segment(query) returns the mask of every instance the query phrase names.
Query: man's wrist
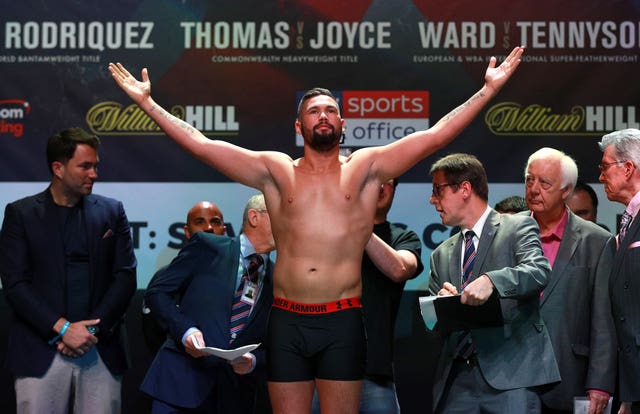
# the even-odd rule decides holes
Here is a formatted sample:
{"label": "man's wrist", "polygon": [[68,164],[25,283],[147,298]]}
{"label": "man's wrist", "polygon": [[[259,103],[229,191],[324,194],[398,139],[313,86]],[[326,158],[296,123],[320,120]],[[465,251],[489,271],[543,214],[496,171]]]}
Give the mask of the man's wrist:
{"label": "man's wrist", "polygon": [[53,345],[57,343],[60,339],[61,340],[64,335],[68,329],[70,325],[70,321],[66,320],[60,329],[58,335],[54,337],[50,340],[48,342],[49,345]]}

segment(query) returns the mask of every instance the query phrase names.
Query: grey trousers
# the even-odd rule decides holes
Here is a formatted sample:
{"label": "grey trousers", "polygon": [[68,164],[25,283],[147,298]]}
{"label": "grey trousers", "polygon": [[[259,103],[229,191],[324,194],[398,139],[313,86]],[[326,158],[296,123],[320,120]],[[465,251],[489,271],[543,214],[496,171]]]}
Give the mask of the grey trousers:
{"label": "grey trousers", "polygon": [[95,346],[88,353],[79,358],[68,358],[57,353],[50,367],[42,377],[17,377],[15,382],[17,414],[67,414],[71,412],[78,414],[88,413],[95,414],[119,414],[121,410],[121,377],[112,375],[102,361]]}

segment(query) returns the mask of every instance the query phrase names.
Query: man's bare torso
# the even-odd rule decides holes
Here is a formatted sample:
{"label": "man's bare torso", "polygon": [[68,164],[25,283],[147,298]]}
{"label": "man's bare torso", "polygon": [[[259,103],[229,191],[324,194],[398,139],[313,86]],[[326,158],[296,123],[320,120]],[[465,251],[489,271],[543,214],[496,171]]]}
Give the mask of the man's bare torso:
{"label": "man's bare torso", "polygon": [[274,182],[267,186],[264,191],[277,249],[277,257],[274,275],[274,295],[303,303],[322,303],[344,298],[361,296],[361,263],[364,247],[371,235],[376,202],[380,184],[369,176],[362,163],[347,162],[343,159],[327,171],[310,171],[298,160],[282,165],[272,170]]}

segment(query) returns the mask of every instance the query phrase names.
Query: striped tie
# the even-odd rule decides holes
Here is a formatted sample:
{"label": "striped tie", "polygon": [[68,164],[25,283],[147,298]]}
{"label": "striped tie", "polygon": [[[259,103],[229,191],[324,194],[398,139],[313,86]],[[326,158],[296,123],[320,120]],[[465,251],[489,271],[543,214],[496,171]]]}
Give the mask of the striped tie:
{"label": "striped tie", "polygon": [[625,210],[622,215],[620,223],[619,237],[619,241],[622,241],[630,224],[632,220],[632,216]]}
{"label": "striped tie", "polygon": [[470,230],[465,233],[465,248],[463,264],[462,270],[461,289],[464,289],[469,282],[473,272],[473,267],[476,255],[475,247],[473,242],[474,232]]}
{"label": "striped tie", "polygon": [[[475,234],[473,231],[467,231],[464,236],[465,238],[465,248],[462,271],[461,282],[461,291],[465,288],[470,281],[473,271],[473,267],[476,255],[476,251],[473,241]],[[470,330],[465,330],[460,333],[457,342],[457,344],[453,352],[454,358],[468,359],[474,353],[474,347],[471,341],[470,343],[471,335]]]}
{"label": "striped tie", "polygon": [[249,262],[249,264],[241,279],[241,283],[235,293],[231,310],[230,327],[230,344],[234,341],[239,333],[243,330],[251,310],[251,304],[241,301],[241,300],[247,279],[255,283],[259,275],[258,271],[263,262],[263,257],[255,253],[244,258]]}

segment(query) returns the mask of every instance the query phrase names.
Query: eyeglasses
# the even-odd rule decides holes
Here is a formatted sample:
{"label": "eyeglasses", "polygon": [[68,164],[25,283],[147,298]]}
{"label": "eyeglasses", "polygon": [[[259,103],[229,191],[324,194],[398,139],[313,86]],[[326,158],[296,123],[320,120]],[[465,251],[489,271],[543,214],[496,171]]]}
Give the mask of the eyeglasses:
{"label": "eyeglasses", "polygon": [[442,188],[449,186],[456,186],[460,183],[446,183],[442,184],[433,184],[432,195],[433,197],[440,198],[442,193]]}
{"label": "eyeglasses", "polygon": [[621,164],[627,161],[628,160],[618,160],[608,163],[604,163],[598,164],[598,168],[601,173],[605,173],[608,169],[611,166],[617,164]]}

